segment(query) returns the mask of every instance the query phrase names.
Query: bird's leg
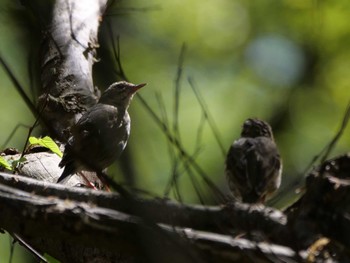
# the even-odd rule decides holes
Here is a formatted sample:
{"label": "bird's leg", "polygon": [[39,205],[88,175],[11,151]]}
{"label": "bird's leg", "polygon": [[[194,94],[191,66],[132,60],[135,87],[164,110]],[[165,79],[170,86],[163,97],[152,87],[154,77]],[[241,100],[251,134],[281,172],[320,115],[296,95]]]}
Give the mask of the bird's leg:
{"label": "bird's leg", "polygon": [[[78,172],[79,175],[83,178],[87,185],[89,187],[95,190],[100,190],[82,173],[84,172]],[[102,184],[105,188],[107,192],[111,192],[109,185],[103,177],[98,174],[100,173],[96,173],[96,175],[100,180]]]}
{"label": "bird's leg", "polygon": [[105,182],[104,184],[106,191],[107,192],[111,192],[109,185]]}
{"label": "bird's leg", "polygon": [[100,175],[100,173],[96,173],[97,176],[100,180],[102,184],[105,188],[107,192],[111,192],[109,185],[103,177],[103,176]]}
{"label": "bird's leg", "polygon": [[78,172],[79,174],[84,180],[87,184],[87,186],[95,190],[98,190],[92,182],[90,182],[82,172]]}

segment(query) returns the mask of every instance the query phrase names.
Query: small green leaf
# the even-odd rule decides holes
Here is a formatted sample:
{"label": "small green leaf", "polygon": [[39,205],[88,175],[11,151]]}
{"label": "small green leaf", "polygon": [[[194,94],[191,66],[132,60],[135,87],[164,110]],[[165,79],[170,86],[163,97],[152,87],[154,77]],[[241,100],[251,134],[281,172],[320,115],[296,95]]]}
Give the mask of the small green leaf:
{"label": "small green leaf", "polygon": [[63,155],[58,146],[49,136],[45,136],[45,137],[41,139],[45,147],[46,147],[51,150],[51,151],[55,153],[60,157],[62,158]]}
{"label": "small green leaf", "polygon": [[49,136],[46,136],[43,138],[30,137],[29,140],[30,144],[37,144],[49,149],[50,150],[54,153],[58,155],[58,156],[62,158],[63,155],[58,146]]}
{"label": "small green leaf", "polygon": [[12,166],[6,161],[8,160],[5,160],[1,155],[0,157],[0,166],[1,166],[8,170],[12,170]]}
{"label": "small green leaf", "polygon": [[11,170],[17,169],[20,163],[22,163],[28,160],[24,157],[23,157],[17,160],[13,160],[11,161],[11,165],[12,169]]}
{"label": "small green leaf", "polygon": [[31,145],[36,144],[40,144],[40,139],[39,139],[35,137],[29,137],[29,142]]}

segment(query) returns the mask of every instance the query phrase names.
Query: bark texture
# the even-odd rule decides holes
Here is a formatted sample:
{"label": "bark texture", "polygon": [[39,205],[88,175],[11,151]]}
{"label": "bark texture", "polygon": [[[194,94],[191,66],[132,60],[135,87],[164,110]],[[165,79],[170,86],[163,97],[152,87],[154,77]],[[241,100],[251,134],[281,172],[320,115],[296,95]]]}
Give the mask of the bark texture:
{"label": "bark texture", "polygon": [[114,193],[109,193],[81,188],[68,188],[64,186],[4,173],[0,173],[0,210],[2,214],[0,221],[0,227],[11,233],[16,233],[40,251],[44,251],[65,262],[118,262],[144,261],[149,262],[228,262],[236,261],[243,262],[299,262],[303,261],[314,262],[346,262],[350,260],[348,249],[350,232],[348,215],[350,192],[350,155],[344,155],[335,159],[327,161],[308,175],[305,191],[301,198],[286,210],[282,211],[262,206],[251,206],[234,202],[219,206],[184,205],[169,200],[155,199],[126,198]]}
{"label": "bark texture", "polygon": [[74,124],[81,116],[81,114],[96,103],[99,96],[98,90],[93,86],[92,71],[93,64],[96,60],[96,49],[98,45],[97,37],[99,24],[104,11],[106,7],[107,0],[86,0],[82,1],[62,0],[57,0],[53,9],[53,17],[51,23],[43,37],[41,52],[41,71],[42,93],[39,99],[39,111],[43,108],[43,116],[55,134],[50,134],[61,140],[67,137],[68,133],[66,130]]}

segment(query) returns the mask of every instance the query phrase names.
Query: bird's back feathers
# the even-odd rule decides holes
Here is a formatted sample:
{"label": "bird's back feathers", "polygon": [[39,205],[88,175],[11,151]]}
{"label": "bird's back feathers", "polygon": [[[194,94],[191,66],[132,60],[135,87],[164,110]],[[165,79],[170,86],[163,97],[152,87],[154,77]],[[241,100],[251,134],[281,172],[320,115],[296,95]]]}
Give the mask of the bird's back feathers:
{"label": "bird's back feathers", "polygon": [[[229,151],[226,163],[226,171],[230,187],[236,197],[241,197],[243,202],[253,203],[258,202],[263,202],[265,198],[279,187],[280,180],[272,180],[279,176],[281,165],[277,148],[275,143],[270,138],[264,137],[256,137],[254,138],[241,138],[234,142]],[[272,181],[277,182],[274,184],[266,184],[266,182]]]}
{"label": "bird's back feathers", "polygon": [[73,127],[71,131],[72,135],[69,139],[66,146],[63,157],[59,165],[61,167],[65,167],[64,171],[58,180],[58,183],[70,175],[81,169],[92,170],[92,163],[94,168],[101,170],[110,165],[113,161],[117,159],[125,147],[130,133],[130,118],[128,112],[123,109],[119,109],[114,106],[99,103],[89,109]]}

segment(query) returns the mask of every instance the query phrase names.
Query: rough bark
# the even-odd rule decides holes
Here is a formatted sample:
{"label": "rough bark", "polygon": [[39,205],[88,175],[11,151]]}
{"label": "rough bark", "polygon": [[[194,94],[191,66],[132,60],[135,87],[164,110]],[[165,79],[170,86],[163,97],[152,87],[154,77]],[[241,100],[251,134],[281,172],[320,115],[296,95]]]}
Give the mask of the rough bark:
{"label": "rough bark", "polygon": [[0,209],[2,213],[0,220],[0,227],[12,233],[19,234],[39,250],[50,253],[63,261],[80,262],[89,255],[90,259],[98,259],[102,262],[130,262],[146,259],[153,262],[162,262],[166,259],[178,262],[196,261],[201,262],[227,262],[237,260],[248,262],[254,259],[262,262],[279,261],[299,262],[307,259],[313,262],[321,262],[327,259],[331,262],[350,260],[348,251],[350,231],[348,215],[350,192],[350,155],[344,155],[333,160],[327,161],[308,176],[305,192],[301,199],[283,212],[262,206],[253,207],[238,203],[232,203],[224,206],[212,207],[179,204],[169,200],[148,200],[136,198],[129,199],[114,193],[67,187],[4,173],[0,173]]}
{"label": "rough bark", "polygon": [[96,59],[96,49],[98,45],[97,37],[100,20],[105,9],[107,0],[87,0],[83,1],[61,0],[57,0],[53,8],[53,16],[51,24],[43,38],[41,50],[41,71],[42,93],[39,98],[39,111],[43,109],[42,116],[50,126],[54,133],[52,136],[61,140],[68,136],[66,130],[70,127],[80,118],[81,114],[96,103],[98,97],[98,93],[93,84],[92,75],[92,66]]}

